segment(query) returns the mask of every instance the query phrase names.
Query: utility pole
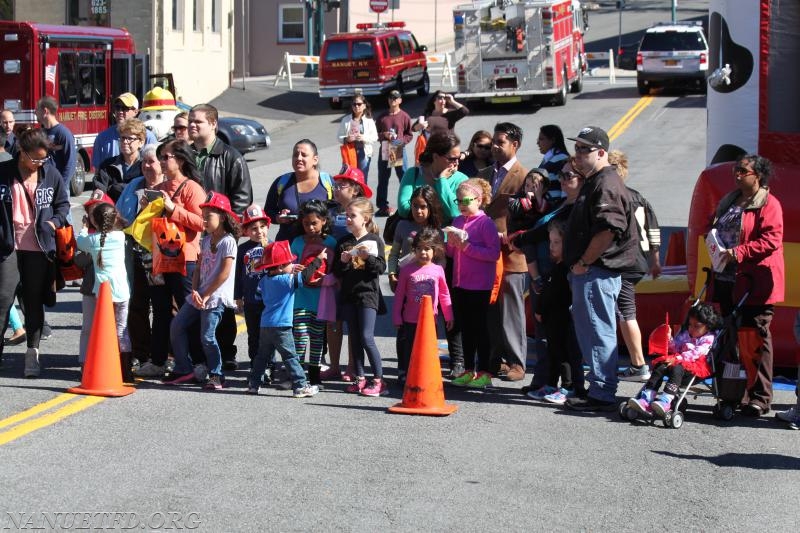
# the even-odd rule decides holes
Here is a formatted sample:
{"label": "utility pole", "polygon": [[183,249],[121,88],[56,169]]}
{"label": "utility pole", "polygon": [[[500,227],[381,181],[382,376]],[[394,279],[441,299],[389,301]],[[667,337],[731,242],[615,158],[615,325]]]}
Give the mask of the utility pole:
{"label": "utility pole", "polygon": [[625,0],[619,0],[615,3],[619,13],[618,43],[617,52],[618,54],[622,47],[622,14],[625,7]]}
{"label": "utility pole", "polygon": [[677,22],[677,0],[672,0],[671,5],[671,14],[672,22],[675,23]]}

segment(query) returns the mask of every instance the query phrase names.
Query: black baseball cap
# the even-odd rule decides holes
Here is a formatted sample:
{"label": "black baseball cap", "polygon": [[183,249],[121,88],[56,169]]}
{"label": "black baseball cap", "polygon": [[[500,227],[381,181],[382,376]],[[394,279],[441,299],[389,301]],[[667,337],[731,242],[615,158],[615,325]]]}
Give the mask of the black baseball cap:
{"label": "black baseball cap", "polygon": [[401,98],[402,97],[401,93],[397,90],[393,90],[388,93],[388,98],[391,99]]}
{"label": "black baseball cap", "polygon": [[609,150],[609,139],[607,134],[603,129],[593,126],[589,126],[582,129],[579,133],[577,137],[567,139],[584,144],[607,151]]}

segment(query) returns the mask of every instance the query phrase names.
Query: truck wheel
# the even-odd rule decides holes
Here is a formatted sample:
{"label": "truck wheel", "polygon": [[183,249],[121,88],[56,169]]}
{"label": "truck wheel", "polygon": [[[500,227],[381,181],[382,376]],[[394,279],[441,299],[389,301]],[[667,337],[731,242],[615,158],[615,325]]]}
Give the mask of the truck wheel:
{"label": "truck wheel", "polygon": [[580,93],[583,87],[583,73],[582,66],[583,65],[579,64],[578,75],[577,80],[573,81],[570,87],[570,91],[575,94]]}
{"label": "truck wheel", "polygon": [[84,192],[85,182],[85,171],[83,164],[82,157],[78,155],[76,163],[75,171],[72,176],[69,185],[70,194],[73,196],[78,196]]}
{"label": "truck wheel", "polygon": [[564,70],[562,78],[563,83],[558,93],[554,98],[554,106],[562,106],[566,104],[567,98],[567,90],[568,80],[566,70]]}
{"label": "truck wheel", "polygon": [[430,82],[428,73],[424,72],[421,85],[417,90],[418,96],[425,96],[429,94],[430,88]]}

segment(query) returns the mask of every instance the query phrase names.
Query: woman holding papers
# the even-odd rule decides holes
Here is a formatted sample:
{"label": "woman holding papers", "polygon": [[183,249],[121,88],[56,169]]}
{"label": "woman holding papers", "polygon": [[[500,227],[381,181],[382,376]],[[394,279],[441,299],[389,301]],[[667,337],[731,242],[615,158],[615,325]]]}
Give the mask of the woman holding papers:
{"label": "woman holding papers", "polygon": [[736,189],[724,196],[717,207],[709,230],[714,230],[723,255],[714,284],[714,298],[720,305],[724,316],[730,314],[736,302],[749,293],[741,310],[742,326],[756,328],[764,342],[755,357],[755,376],[749,376],[747,389],[742,400],[742,413],[756,417],[769,412],[772,396],[772,343],[770,329],[774,304],[782,301],[784,297],[783,219],[781,203],[770,192],[767,186],[772,171],[770,160],[756,155],[747,154],[740,157],[733,169]]}

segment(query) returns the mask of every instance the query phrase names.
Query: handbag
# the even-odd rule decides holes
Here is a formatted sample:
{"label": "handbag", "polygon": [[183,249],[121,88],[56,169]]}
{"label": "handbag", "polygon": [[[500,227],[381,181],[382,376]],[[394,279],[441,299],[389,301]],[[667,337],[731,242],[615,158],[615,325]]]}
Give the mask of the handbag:
{"label": "handbag", "polygon": [[83,276],[83,270],[77,265],[74,262],[76,250],[76,240],[74,234],[74,230],[72,225],[68,224],[55,230],[56,252],[56,257],[58,266],[64,281],[80,280]]}
{"label": "handbag", "polygon": [[179,225],[164,217],[152,218],[151,226],[152,230],[152,239],[153,245],[152,250],[153,266],[152,271],[154,275],[170,273],[179,273],[186,276],[186,261],[183,246],[186,239],[186,235]]}
{"label": "handbag", "polygon": [[341,143],[340,148],[341,156],[343,164],[348,166],[352,168],[358,168],[357,154],[356,151],[355,144],[346,142],[342,144]]}
{"label": "handbag", "polygon": [[[155,277],[160,274],[175,273],[186,275],[186,260],[183,248],[186,238],[186,232],[177,224],[162,214],[160,217],[153,218],[151,223],[152,233],[152,245],[153,266],[152,273]],[[187,179],[180,184],[171,198],[174,201],[189,180]]]}
{"label": "handbag", "polygon": [[394,237],[398,223],[402,220],[406,219],[405,217],[401,217],[398,213],[398,211],[394,211],[386,220],[383,232],[383,236],[384,242],[390,243],[394,241]]}

